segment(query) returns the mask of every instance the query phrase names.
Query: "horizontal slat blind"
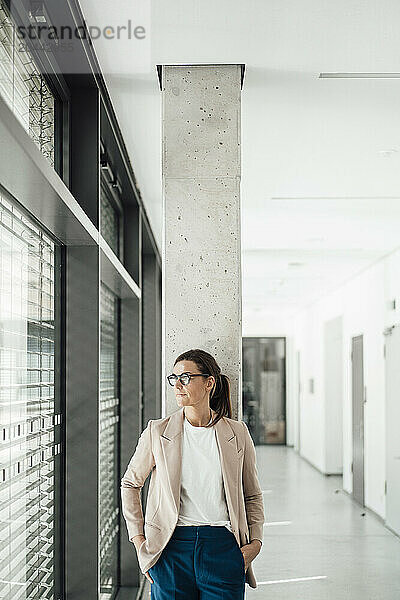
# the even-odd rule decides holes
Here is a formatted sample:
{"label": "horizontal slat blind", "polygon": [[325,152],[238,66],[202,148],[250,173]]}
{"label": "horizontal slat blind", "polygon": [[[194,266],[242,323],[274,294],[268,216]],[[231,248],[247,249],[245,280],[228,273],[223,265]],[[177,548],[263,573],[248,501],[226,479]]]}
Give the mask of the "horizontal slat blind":
{"label": "horizontal slat blind", "polygon": [[101,224],[100,231],[102,236],[117,256],[119,256],[119,214],[112,204],[105,187],[105,185],[102,181],[101,188],[101,197],[100,218]]}
{"label": "horizontal slat blind", "polygon": [[55,488],[59,480],[59,467],[61,414],[56,413],[54,371],[55,347],[55,300],[54,293],[55,271],[55,247],[51,239],[13,205],[0,191],[0,598],[14,599],[54,599],[55,529]]}
{"label": "horizontal slat blind", "polygon": [[119,486],[118,456],[119,438],[119,351],[118,312],[117,297],[102,283],[101,290],[101,334],[100,357],[100,434],[100,521],[99,525],[100,535],[99,545],[100,563],[100,600],[112,600],[117,590],[118,578],[119,510],[118,494]]}

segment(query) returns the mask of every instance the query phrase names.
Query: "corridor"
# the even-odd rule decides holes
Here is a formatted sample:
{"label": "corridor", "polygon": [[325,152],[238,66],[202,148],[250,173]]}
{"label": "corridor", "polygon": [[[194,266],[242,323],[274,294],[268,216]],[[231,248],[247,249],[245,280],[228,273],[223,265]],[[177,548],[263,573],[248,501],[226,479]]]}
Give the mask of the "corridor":
{"label": "corridor", "polygon": [[[0,0],[0,600],[148,600],[151,586],[145,575],[165,546],[173,522],[231,525],[264,544],[250,569],[245,597],[277,600],[400,600],[400,183],[399,38],[400,2],[356,1],[202,0]],[[226,588],[237,565],[218,549],[205,568],[211,577],[214,566],[222,589],[213,600],[233,600]],[[218,455],[208,424],[209,408],[216,412],[228,453]],[[229,419],[244,423],[255,445],[265,513],[255,475],[253,456],[237,422],[229,431]],[[181,430],[159,423],[183,407],[188,410]],[[184,600],[178,582],[160,579],[160,589]],[[236,459],[243,472],[236,477]]]}
{"label": "corridor", "polygon": [[[264,599],[283,600],[383,600],[398,600],[400,596],[400,539],[384,526],[375,515],[357,505],[348,494],[342,491],[342,478],[338,476],[324,476],[289,447],[279,446],[258,446],[256,450],[260,481],[264,495],[264,502],[267,521],[264,527],[264,540],[262,550],[254,562],[254,570],[257,581],[257,589],[252,589],[246,584],[246,598],[258,600]],[[143,598],[150,598],[150,584],[147,580]]]}

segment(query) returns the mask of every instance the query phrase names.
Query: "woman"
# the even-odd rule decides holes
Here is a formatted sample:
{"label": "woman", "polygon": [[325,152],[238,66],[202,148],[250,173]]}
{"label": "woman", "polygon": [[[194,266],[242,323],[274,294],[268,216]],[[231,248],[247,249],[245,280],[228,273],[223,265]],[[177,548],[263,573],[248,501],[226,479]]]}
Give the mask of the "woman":
{"label": "woman", "polygon": [[[127,526],[129,540],[135,545],[141,570],[152,584],[151,595],[152,600],[188,599],[216,600],[220,599],[243,600],[246,581],[253,588],[257,587],[251,563],[260,551],[263,537],[264,511],[262,493],[259,485],[254,444],[245,423],[231,418],[229,381],[211,355],[199,348],[182,353],[175,361],[173,372],[167,379],[174,389],[179,410],[166,417],[150,421],[140,437],[134,454],[121,481],[122,510]],[[143,520],[140,491],[150,471],[152,471],[147,500],[145,519]]]}

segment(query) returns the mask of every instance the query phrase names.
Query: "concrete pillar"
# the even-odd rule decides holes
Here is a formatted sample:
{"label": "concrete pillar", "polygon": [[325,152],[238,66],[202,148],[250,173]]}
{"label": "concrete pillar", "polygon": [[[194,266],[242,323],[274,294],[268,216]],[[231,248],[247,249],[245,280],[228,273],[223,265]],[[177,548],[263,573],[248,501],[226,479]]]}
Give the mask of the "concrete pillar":
{"label": "concrete pillar", "polygon": [[161,67],[162,111],[162,168],[163,190],[163,373],[165,385],[163,391],[163,417],[175,411],[177,407],[172,389],[165,381],[165,375],[170,373],[177,355],[192,348],[201,348],[214,355],[223,372],[230,377],[233,418],[241,418],[241,336],[242,332],[240,227],[240,121],[242,65],[200,65],[168,66]]}

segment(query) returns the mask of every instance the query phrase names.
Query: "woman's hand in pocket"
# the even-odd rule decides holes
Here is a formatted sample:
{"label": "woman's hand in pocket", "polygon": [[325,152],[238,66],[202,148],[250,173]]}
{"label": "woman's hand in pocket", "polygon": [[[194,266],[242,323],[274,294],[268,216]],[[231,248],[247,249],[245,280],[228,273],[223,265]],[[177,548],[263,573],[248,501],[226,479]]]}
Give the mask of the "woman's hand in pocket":
{"label": "woman's hand in pocket", "polygon": [[138,534],[132,538],[132,541],[135,546],[136,552],[138,553],[140,548],[142,544],[146,539],[144,535],[142,534]]}
{"label": "woman's hand in pocket", "polygon": [[[132,538],[132,540],[135,546],[138,555],[141,546],[146,540],[145,536],[141,534],[138,534]],[[151,577],[148,573],[148,571],[144,573],[147,579],[152,583],[153,583],[153,581]]]}
{"label": "woman's hand in pocket", "polygon": [[154,583],[152,578],[151,577],[149,573],[149,571],[147,571],[144,573],[146,578],[151,582],[149,583]]}
{"label": "woman's hand in pocket", "polygon": [[241,547],[240,548],[243,555],[245,567],[245,572],[246,572],[250,564],[258,554],[261,548],[261,542],[258,540],[253,540],[252,542]]}

